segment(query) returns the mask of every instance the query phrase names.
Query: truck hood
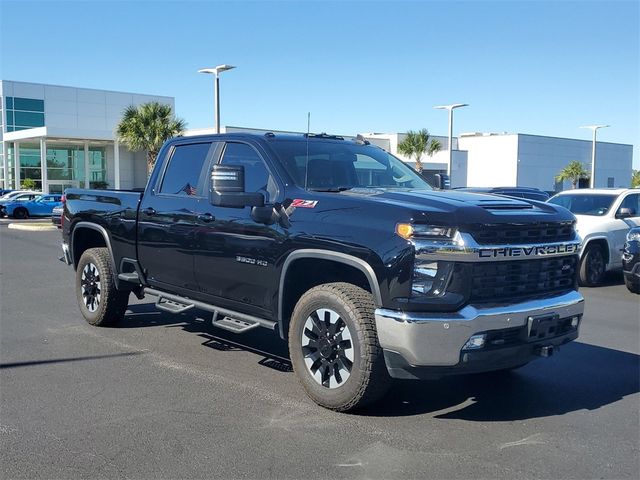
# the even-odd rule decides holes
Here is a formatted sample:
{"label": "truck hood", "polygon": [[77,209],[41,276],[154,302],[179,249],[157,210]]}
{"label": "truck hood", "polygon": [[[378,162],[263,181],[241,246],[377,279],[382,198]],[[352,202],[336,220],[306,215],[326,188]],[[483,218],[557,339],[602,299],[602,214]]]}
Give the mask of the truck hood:
{"label": "truck hood", "polygon": [[608,234],[606,226],[611,220],[606,216],[580,215],[575,215],[577,221],[576,224],[576,231],[584,238],[595,233],[601,233],[604,235]]}
{"label": "truck hood", "polygon": [[410,210],[414,221],[433,221],[442,224],[454,224],[458,226],[466,224],[491,224],[512,223],[523,224],[543,222],[574,221],[574,216],[564,208],[548,203],[496,195],[454,191],[454,190],[439,191],[400,189],[352,189],[339,193],[326,195],[338,195],[343,202],[348,198],[368,201]]}

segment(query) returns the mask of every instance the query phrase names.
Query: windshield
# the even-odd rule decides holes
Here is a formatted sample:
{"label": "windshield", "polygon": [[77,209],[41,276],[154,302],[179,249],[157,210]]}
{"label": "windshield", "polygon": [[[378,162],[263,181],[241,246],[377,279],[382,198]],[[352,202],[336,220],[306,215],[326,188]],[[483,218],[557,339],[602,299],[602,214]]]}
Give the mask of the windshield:
{"label": "windshield", "polygon": [[309,142],[303,141],[275,140],[270,144],[278,156],[297,186],[318,191],[339,191],[354,188],[395,188],[432,189],[426,181],[400,160],[381,149],[373,146],[344,142],[310,140]]}
{"label": "windshield", "polygon": [[576,215],[580,215],[603,216],[609,211],[617,195],[603,194],[566,194],[564,195],[558,195],[549,200],[549,202],[566,208]]}

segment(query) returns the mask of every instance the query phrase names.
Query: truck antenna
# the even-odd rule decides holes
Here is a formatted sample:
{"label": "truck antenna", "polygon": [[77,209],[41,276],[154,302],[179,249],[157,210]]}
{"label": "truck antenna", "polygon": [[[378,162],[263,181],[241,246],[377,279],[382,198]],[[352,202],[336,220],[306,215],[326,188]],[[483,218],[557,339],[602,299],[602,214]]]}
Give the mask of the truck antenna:
{"label": "truck antenna", "polygon": [[306,153],[305,174],[305,178],[304,189],[307,190],[308,184],[308,175],[309,153],[309,147],[310,125],[310,112],[308,112],[307,119],[307,124],[306,147]]}

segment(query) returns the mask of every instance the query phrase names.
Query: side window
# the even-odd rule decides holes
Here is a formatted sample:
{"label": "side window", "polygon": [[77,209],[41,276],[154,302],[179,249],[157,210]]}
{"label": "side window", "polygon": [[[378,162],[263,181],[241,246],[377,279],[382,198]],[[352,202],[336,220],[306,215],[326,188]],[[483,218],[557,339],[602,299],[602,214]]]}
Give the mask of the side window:
{"label": "side window", "polygon": [[640,194],[628,194],[621,204],[619,210],[622,208],[630,208],[634,212],[632,216],[640,216]]}
{"label": "side window", "polygon": [[175,146],[164,175],[160,189],[160,193],[165,194],[187,196],[204,196],[200,182],[201,175],[211,146],[210,142],[194,144],[179,145]]}
{"label": "side window", "polygon": [[245,173],[245,192],[262,192],[265,196],[265,202],[269,202],[274,200],[277,194],[277,185],[274,179],[267,169],[263,160],[253,148],[247,144],[237,143],[227,143],[220,163],[223,165],[243,166]]}

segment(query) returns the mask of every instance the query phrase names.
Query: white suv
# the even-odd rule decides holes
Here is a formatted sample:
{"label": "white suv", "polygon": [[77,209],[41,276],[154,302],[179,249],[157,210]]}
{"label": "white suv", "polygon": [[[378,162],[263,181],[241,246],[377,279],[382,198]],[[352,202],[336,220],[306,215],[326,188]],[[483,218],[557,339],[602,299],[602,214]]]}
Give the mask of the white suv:
{"label": "white suv", "polygon": [[551,198],[548,202],[568,208],[576,217],[577,221],[576,228],[583,240],[579,273],[580,284],[584,286],[595,286],[600,284],[605,272],[622,268],[622,252],[627,232],[632,228],[640,225],[640,189],[579,189],[562,192]]}

